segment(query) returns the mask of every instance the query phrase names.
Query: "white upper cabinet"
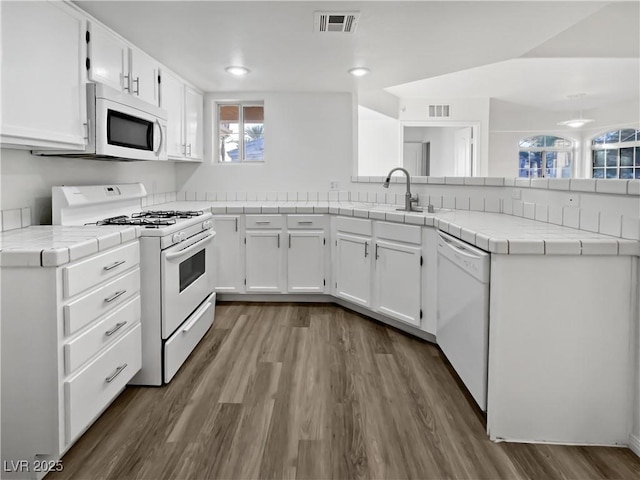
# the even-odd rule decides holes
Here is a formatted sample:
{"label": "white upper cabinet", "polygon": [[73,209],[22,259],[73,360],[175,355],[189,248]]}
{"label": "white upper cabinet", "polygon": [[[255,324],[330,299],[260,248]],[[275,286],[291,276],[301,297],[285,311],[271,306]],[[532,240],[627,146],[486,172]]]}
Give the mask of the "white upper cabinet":
{"label": "white upper cabinet", "polygon": [[184,84],[177,77],[166,71],[161,71],[161,97],[160,106],[167,111],[167,133],[168,137],[167,144],[167,151],[169,158],[178,159],[183,158],[185,154],[184,125]]}
{"label": "white upper cabinet", "polygon": [[185,90],[185,127],[186,133],[187,155],[190,159],[203,159],[203,95],[186,85]]}
{"label": "white upper cabinet", "polygon": [[156,106],[159,106],[159,86],[158,79],[160,72],[160,64],[151,57],[138,49],[132,48],[130,51],[130,61],[131,67],[130,71],[131,93],[137,96],[143,100]]}
{"label": "white upper cabinet", "polygon": [[158,78],[160,71],[160,64],[147,54],[136,48],[132,47],[109,30],[93,22],[88,22],[87,26],[88,50],[88,77],[91,81],[108,85],[115,89],[129,93],[142,99],[155,106],[159,106],[159,93]]}
{"label": "white upper cabinet", "polygon": [[160,87],[160,106],[168,112],[168,155],[170,159],[181,160],[202,161],[203,155],[203,95],[188,86],[177,77],[167,71],[162,71]]}
{"label": "white upper cabinet", "polygon": [[0,129],[0,140],[5,147],[38,147],[72,149],[82,149],[85,143],[86,102],[85,81],[85,22],[81,15],[61,2],[1,2],[2,77],[1,98],[2,123]]}

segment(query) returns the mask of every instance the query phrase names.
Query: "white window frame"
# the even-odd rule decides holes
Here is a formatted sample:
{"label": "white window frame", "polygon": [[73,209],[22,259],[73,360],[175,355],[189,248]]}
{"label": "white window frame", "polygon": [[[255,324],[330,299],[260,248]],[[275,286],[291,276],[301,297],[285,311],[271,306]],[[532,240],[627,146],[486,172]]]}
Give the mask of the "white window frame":
{"label": "white window frame", "polygon": [[[635,179],[635,173],[640,167],[636,166],[635,160],[636,148],[640,146],[640,139],[637,138],[637,132],[635,141],[624,142],[620,141],[611,143],[598,144],[594,144],[595,139],[613,132],[618,132],[619,136],[621,131],[626,130],[640,130],[640,127],[632,126],[614,129],[610,129],[594,135],[589,141],[590,152],[589,159],[589,173],[591,178],[597,178],[601,180],[612,179],[623,179],[620,176],[620,170],[623,168],[631,168],[634,173],[633,179]],[[613,167],[606,167],[606,158],[604,167],[594,167],[594,160],[595,152],[599,150],[616,150],[617,154],[616,177],[606,177],[606,170]],[[634,153],[632,166],[621,166],[621,149],[632,148]],[[604,177],[593,177],[595,168],[602,169]]]}
{"label": "white window frame", "polygon": [[[221,161],[220,156],[220,131],[219,106],[239,106],[239,131],[244,133],[244,107],[262,107],[264,112],[264,101],[230,100],[226,101],[213,101],[213,108],[214,132],[215,136],[214,140],[215,144],[214,153],[215,151],[215,163],[221,165],[238,165],[261,164],[265,164],[265,158],[263,154],[263,160],[245,160],[245,147],[244,136],[239,143],[239,156],[240,160],[236,162],[229,162]],[[263,125],[267,124],[263,118]]]}
{"label": "white window frame", "polygon": [[[568,137],[555,134],[538,134],[534,135],[529,135],[518,140],[518,161],[517,178],[561,178],[559,177],[550,177],[546,176],[546,152],[566,152],[571,154],[571,178],[575,178],[575,169],[577,154],[576,141],[575,141]],[[520,160],[519,156],[521,151],[534,152],[541,152],[541,169],[542,177],[520,177]],[[571,146],[567,147],[555,147],[551,146],[539,147],[521,147],[520,143],[525,140],[537,137],[556,137],[566,141],[570,142]]]}

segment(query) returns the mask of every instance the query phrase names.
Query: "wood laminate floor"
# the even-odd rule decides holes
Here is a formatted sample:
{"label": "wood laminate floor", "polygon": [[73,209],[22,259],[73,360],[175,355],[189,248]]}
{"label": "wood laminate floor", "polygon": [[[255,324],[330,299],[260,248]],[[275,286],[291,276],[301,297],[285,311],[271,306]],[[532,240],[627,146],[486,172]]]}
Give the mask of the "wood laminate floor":
{"label": "wood laminate floor", "polygon": [[640,460],[629,449],[494,443],[486,437],[484,420],[455,379],[437,347],[333,305],[232,303],[218,305],[215,324],[168,387],[159,388],[129,387],[63,458],[64,471],[46,476],[48,480],[71,479],[437,479],[640,479]]}

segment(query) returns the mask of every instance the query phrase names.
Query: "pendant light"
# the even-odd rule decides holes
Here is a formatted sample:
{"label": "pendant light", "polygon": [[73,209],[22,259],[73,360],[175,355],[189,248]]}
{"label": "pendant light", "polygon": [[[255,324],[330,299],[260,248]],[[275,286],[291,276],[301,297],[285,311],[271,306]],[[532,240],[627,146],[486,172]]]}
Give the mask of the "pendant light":
{"label": "pendant light", "polygon": [[563,126],[568,126],[574,128],[580,128],[586,124],[595,121],[592,119],[583,118],[582,111],[582,98],[587,95],[581,92],[580,94],[570,95],[568,97],[571,101],[578,104],[579,116],[573,116],[571,119],[560,122],[557,124]]}

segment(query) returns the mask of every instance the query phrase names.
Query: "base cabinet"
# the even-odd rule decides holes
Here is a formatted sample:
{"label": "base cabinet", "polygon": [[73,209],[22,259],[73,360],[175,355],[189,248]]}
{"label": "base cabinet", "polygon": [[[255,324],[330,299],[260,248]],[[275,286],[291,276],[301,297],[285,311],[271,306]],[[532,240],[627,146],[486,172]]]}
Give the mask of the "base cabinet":
{"label": "base cabinet", "polygon": [[244,293],[244,246],[242,228],[242,218],[239,216],[214,216],[214,229],[216,232],[216,240],[215,245],[217,273],[216,291],[220,293]]}
{"label": "base cabinet", "polygon": [[282,253],[284,245],[282,245],[282,232],[279,230],[247,230],[245,234],[246,242],[246,291],[260,293],[283,292],[282,272],[283,268]]}
{"label": "base cabinet", "polygon": [[336,296],[363,306],[371,307],[371,258],[370,254],[371,238],[339,233],[336,236],[335,280],[336,278],[335,290]]}
{"label": "base cabinet", "polygon": [[325,237],[323,231],[289,231],[288,236],[287,269],[287,292],[292,293],[324,293],[326,284],[325,275]]}
{"label": "base cabinet", "polygon": [[375,310],[381,313],[419,327],[421,323],[421,248],[380,240],[375,243],[374,251],[375,265],[374,281],[375,285]]}

